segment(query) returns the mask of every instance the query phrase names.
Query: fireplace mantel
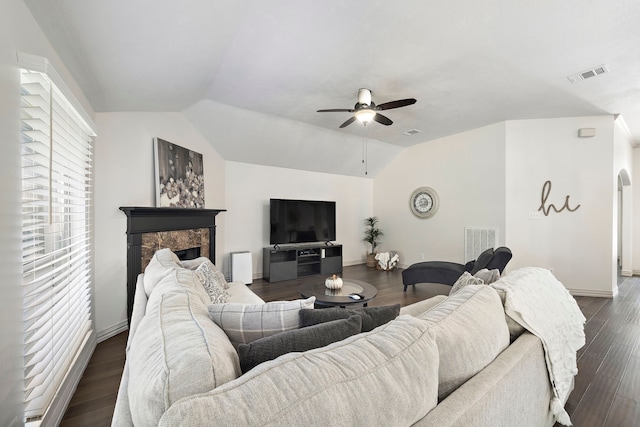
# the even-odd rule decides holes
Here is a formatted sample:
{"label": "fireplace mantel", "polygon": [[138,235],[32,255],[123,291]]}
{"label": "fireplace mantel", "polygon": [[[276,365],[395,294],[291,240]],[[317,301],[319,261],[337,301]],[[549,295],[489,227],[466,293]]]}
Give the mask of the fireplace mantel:
{"label": "fireplace mantel", "polygon": [[216,255],[215,235],[216,231],[215,218],[217,214],[226,210],[220,209],[173,208],[164,207],[119,207],[127,215],[127,316],[130,323],[137,278],[143,269],[142,260],[142,249],[143,235],[151,233],[167,232],[181,230],[209,229],[208,242],[209,252],[202,254],[215,263]]}

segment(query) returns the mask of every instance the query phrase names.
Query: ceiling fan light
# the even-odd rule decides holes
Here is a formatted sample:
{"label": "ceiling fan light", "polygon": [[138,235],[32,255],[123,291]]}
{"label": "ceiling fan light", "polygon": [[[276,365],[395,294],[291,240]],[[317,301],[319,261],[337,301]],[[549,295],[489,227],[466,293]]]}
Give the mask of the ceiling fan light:
{"label": "ceiling fan light", "polygon": [[362,88],[358,90],[358,103],[361,104],[366,105],[370,105],[372,101],[372,95],[370,90],[365,88]]}
{"label": "ceiling fan light", "polygon": [[355,112],[355,116],[358,121],[362,123],[366,123],[371,121],[375,115],[376,113],[374,110],[370,109],[362,109]]}

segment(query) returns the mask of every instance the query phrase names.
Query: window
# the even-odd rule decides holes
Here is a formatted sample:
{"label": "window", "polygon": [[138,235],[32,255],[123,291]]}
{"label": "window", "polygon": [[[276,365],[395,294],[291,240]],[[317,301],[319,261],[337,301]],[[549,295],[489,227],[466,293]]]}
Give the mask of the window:
{"label": "window", "polygon": [[79,356],[93,336],[91,291],[92,287],[92,143],[94,132],[46,73],[22,69],[21,74],[22,215],[23,305],[25,412],[25,421],[40,420],[52,406],[78,360]]}

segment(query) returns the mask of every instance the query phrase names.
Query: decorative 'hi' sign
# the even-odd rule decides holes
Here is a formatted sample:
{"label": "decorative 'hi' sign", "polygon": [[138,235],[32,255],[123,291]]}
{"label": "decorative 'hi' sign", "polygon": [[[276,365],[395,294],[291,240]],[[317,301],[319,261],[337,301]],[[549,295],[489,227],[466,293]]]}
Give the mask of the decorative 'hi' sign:
{"label": "decorative 'hi' sign", "polygon": [[545,216],[548,216],[552,208],[555,212],[559,213],[566,209],[570,212],[576,211],[581,205],[579,204],[572,208],[569,205],[569,201],[570,197],[568,194],[565,198],[565,203],[559,210],[555,205],[551,203],[547,206],[546,204],[550,193],[552,185],[550,179],[544,183],[542,190],[541,197],[541,204],[538,211],[542,211]]}

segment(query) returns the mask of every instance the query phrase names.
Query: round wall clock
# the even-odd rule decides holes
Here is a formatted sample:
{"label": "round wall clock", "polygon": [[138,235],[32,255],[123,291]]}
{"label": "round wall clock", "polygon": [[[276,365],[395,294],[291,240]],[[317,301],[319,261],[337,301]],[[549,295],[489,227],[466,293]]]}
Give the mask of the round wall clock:
{"label": "round wall clock", "polygon": [[433,189],[429,187],[419,187],[412,193],[409,201],[411,212],[418,217],[424,219],[433,217],[439,208],[439,200],[437,192]]}

